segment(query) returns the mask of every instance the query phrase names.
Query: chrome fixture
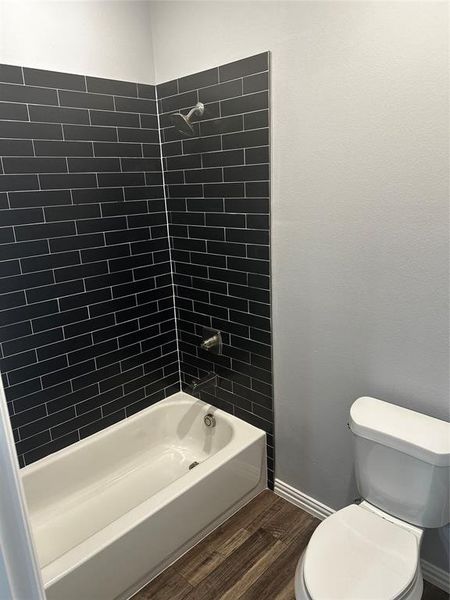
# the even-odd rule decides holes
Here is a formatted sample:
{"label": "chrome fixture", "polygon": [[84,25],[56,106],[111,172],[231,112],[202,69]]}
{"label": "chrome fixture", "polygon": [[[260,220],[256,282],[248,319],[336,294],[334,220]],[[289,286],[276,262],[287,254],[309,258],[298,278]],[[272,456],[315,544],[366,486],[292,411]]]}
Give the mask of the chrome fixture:
{"label": "chrome fixture", "polygon": [[222,337],[220,331],[208,328],[203,328],[203,339],[200,345],[201,349],[205,350],[217,355],[221,355],[223,346]]}
{"label": "chrome fixture", "polygon": [[192,380],[191,384],[187,387],[186,391],[195,397],[200,391],[207,389],[205,388],[213,387],[217,385],[217,376],[214,372],[210,372],[202,378],[197,380]]}
{"label": "chrome fixture", "polygon": [[207,427],[215,427],[216,425],[216,421],[215,417],[212,413],[208,413],[204,418],[204,422]]}
{"label": "chrome fixture", "polygon": [[178,132],[186,135],[191,137],[195,135],[195,131],[193,126],[190,120],[195,116],[200,116],[200,117],[204,114],[205,108],[204,103],[198,102],[189,112],[186,116],[179,112],[172,114],[170,117],[174,126]]}

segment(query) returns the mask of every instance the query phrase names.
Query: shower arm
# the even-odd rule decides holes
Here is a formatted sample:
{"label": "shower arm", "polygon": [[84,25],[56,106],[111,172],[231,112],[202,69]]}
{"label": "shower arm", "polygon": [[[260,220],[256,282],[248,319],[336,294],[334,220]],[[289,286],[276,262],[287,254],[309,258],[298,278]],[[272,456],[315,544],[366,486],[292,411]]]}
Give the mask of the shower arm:
{"label": "shower arm", "polygon": [[197,115],[202,116],[204,112],[205,108],[203,103],[199,102],[189,111],[189,112],[186,118],[187,118],[188,122],[190,120],[192,116]]}

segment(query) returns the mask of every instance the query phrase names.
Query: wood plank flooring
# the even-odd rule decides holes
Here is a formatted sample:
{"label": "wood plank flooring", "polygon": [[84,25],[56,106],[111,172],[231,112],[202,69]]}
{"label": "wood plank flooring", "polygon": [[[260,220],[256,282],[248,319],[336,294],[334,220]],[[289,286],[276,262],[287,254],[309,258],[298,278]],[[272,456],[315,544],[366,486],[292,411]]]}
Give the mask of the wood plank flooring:
{"label": "wood plank flooring", "polygon": [[[134,596],[132,600],[294,600],[294,574],[298,559],[319,521],[266,489],[258,496]],[[422,600],[448,600],[449,596],[434,586],[426,583]]]}

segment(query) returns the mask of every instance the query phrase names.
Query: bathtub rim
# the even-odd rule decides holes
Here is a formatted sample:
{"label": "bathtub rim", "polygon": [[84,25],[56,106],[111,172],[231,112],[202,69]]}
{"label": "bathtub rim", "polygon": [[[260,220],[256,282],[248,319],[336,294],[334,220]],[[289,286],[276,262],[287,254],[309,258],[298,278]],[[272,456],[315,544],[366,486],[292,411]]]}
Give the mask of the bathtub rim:
{"label": "bathtub rim", "polygon": [[[70,454],[82,447],[86,447],[105,437],[112,434],[112,431],[124,428],[139,420],[154,410],[166,404],[179,404],[180,400],[187,404],[198,404],[203,407],[208,406],[214,409],[220,416],[228,421],[234,422],[236,420],[255,431],[264,431],[247,422],[216,407],[212,404],[203,401],[182,391],[180,391],[158,401],[128,417],[126,417],[86,437],[25,466],[20,469],[20,474],[22,478],[33,473],[65,456]],[[232,427],[233,433],[229,443],[233,443],[235,436],[235,431]]]}
{"label": "bathtub rim", "polygon": [[[90,559],[102,549],[126,535],[129,530],[140,525],[143,521],[157,513],[162,507],[173,502],[184,492],[189,490],[213,472],[224,466],[226,462],[236,457],[259,440],[267,438],[265,432],[239,418],[183,392],[176,393],[98,432],[28,466],[21,470],[21,474],[33,473],[58,460],[84,446],[88,446],[122,428],[130,427],[145,416],[164,405],[179,404],[191,405],[196,404],[203,410],[213,408],[217,416],[226,420],[232,427],[232,437],[226,445],[197,466],[194,470],[186,473],[113,521],[46,565],[41,570],[45,589],[61,579],[68,573]],[[263,465],[262,479],[266,479],[265,465]],[[253,489],[261,485],[259,481]]]}
{"label": "bathtub rim", "polygon": [[160,563],[157,568],[150,572],[144,577],[115,599],[113,600],[131,600],[140,591],[163,572],[175,563],[209,535],[221,527],[223,523],[229,519],[243,508],[261,493],[267,489],[267,470],[261,479],[260,483],[251,490],[237,502],[207,526],[201,529],[195,536],[180,547],[177,552]]}

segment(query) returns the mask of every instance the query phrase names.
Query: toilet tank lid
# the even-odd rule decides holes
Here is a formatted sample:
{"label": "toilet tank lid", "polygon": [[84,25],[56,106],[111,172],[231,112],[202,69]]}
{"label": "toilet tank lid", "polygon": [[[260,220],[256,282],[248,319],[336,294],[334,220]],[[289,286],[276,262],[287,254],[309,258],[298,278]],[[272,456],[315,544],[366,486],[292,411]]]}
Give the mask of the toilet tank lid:
{"label": "toilet tank lid", "polygon": [[450,466],[450,423],[398,406],[370,397],[360,397],[351,405],[349,426],[354,434],[369,439],[400,451],[436,466]]}

